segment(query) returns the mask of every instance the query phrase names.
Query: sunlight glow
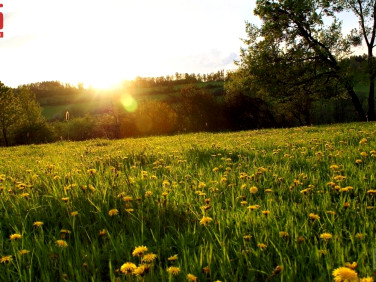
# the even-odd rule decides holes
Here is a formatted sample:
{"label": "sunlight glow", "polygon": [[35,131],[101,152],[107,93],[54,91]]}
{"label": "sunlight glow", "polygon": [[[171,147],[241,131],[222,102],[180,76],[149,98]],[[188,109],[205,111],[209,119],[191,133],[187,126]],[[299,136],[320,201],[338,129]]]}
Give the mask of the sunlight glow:
{"label": "sunlight glow", "polygon": [[129,112],[135,112],[138,107],[138,103],[137,102],[131,95],[127,94],[121,98],[121,104],[123,105],[124,109],[128,111]]}

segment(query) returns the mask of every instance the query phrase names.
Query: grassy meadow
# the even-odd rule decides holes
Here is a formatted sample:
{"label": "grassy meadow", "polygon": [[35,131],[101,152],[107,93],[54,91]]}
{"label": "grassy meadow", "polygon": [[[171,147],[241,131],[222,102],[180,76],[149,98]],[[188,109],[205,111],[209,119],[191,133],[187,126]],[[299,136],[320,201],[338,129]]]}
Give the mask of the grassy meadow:
{"label": "grassy meadow", "polygon": [[247,131],[232,133],[204,133],[110,141],[98,140],[0,148],[0,281],[300,281],[332,281],[334,269],[336,277],[359,278],[371,277],[376,269],[375,209],[376,181],[376,124],[372,122],[286,129]]}

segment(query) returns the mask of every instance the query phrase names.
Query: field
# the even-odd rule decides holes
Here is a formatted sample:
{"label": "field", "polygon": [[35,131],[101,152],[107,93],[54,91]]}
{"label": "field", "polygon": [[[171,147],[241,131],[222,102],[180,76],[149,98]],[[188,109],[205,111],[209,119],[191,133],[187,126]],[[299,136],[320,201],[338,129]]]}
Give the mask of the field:
{"label": "field", "polygon": [[330,281],[337,277],[358,278],[372,277],[376,268],[375,210],[376,180],[376,123],[353,123],[327,126],[212,134],[206,133],[109,141],[63,142],[54,144],[0,148],[0,281],[233,281]]}

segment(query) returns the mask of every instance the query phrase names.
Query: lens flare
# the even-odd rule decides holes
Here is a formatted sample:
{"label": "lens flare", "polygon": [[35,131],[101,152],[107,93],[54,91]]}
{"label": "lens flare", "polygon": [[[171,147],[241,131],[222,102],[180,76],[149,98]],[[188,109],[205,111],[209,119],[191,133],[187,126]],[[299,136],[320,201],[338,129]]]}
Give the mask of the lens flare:
{"label": "lens flare", "polygon": [[127,94],[128,95],[124,95],[121,99],[121,103],[125,109],[126,111],[131,112],[135,112],[138,106],[138,104],[137,102],[131,95]]}

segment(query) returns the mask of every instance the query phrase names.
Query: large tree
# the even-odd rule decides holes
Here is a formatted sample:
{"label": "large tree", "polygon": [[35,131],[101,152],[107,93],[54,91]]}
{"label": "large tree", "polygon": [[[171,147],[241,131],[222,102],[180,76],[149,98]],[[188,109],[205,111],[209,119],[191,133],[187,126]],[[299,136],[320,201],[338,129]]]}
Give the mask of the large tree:
{"label": "large tree", "polygon": [[376,33],[376,0],[340,0],[338,5],[341,5],[346,9],[351,11],[358,17],[359,27],[352,30],[350,39],[353,45],[361,45],[361,42],[364,40],[367,50],[368,76],[369,85],[368,106],[368,112],[367,112],[369,120],[375,120],[375,101],[374,103],[375,95],[375,86],[376,68],[375,59],[373,53],[373,48],[375,47]]}
{"label": "large tree", "polygon": [[12,89],[6,86],[0,81],[0,125],[2,133],[3,138],[6,146],[9,146],[9,138],[8,136],[9,128],[17,122],[20,116],[21,109]]}
{"label": "large tree", "polygon": [[[304,104],[324,95],[337,95],[343,91],[351,100],[361,121],[366,119],[366,115],[359,98],[354,90],[354,86],[346,66],[341,64],[341,60],[351,54],[351,46],[359,44],[359,33],[353,32],[350,37],[343,37],[341,31],[341,23],[338,19],[338,12],[350,7],[351,1],[311,0],[258,0],[255,12],[262,20],[261,28],[247,23],[247,30],[248,38],[244,40],[246,48],[242,49],[240,64],[240,71],[250,76],[253,84],[258,86],[256,90],[264,95],[278,96],[283,101],[290,100]],[[369,105],[368,114],[370,118],[374,119],[374,99],[373,86],[370,90],[368,103]],[[367,27],[360,33],[372,34]],[[374,16],[369,8],[365,14]],[[370,57],[372,62],[373,58],[372,53]]]}

